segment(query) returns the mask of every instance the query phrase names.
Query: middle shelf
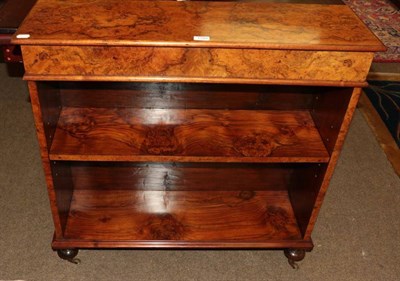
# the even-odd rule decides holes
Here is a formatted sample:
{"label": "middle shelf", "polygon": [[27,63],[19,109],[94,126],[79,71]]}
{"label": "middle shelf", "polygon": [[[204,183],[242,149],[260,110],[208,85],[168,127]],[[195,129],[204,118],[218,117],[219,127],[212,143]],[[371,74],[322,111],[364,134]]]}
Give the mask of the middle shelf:
{"label": "middle shelf", "polygon": [[209,162],[257,162],[261,163],[276,162],[329,162],[329,155],[319,133],[308,110],[238,110],[204,109],[148,109],[126,108],[98,108],[64,107],[61,111],[50,151],[50,160],[95,161],[142,161]]}

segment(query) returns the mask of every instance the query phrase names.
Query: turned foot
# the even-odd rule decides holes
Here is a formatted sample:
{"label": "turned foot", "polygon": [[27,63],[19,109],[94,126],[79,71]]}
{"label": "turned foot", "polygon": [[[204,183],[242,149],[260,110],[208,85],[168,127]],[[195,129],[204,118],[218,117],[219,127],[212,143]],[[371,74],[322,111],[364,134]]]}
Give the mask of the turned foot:
{"label": "turned foot", "polygon": [[80,262],[80,260],[74,257],[78,256],[77,255],[79,251],[78,249],[59,249],[58,248],[57,253],[60,258],[68,261],[75,264],[79,264]]}
{"label": "turned foot", "polygon": [[299,267],[297,263],[296,262],[303,260],[305,256],[305,250],[303,249],[285,249],[284,252],[285,255],[288,259],[289,264],[295,269],[298,269]]}

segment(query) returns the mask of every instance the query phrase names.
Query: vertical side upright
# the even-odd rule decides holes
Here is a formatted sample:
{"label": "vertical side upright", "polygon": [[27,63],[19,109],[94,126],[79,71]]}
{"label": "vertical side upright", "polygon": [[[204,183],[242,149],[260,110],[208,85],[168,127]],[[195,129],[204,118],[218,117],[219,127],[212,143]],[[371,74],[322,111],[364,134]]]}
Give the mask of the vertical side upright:
{"label": "vertical side upright", "polygon": [[288,187],[289,196],[299,228],[303,237],[309,224],[312,211],[313,211],[315,202],[320,189],[327,165],[326,163],[320,163],[318,164],[309,164],[307,165],[303,164],[296,168],[296,173],[293,173],[292,179]]}
{"label": "vertical side upright", "polygon": [[[314,94],[314,101],[311,110],[311,114],[324,144],[330,156],[331,156],[335,148],[335,145],[339,135],[342,124],[345,118],[349,103],[353,93],[353,88],[343,87],[319,88]],[[289,188],[289,195],[302,235],[304,236],[309,225],[311,216],[321,188],[329,163],[319,163],[300,167],[295,175]]]}
{"label": "vertical side upright", "polygon": [[[313,230],[319,212],[332,176],[340,154],[342,147],[350,125],[356,107],[361,93],[361,88],[355,88],[352,93],[342,122],[340,126],[339,132],[335,141],[330,140],[326,139],[325,133],[320,130],[321,135],[324,140],[329,152],[331,152],[331,157],[321,184],[311,215],[308,225],[305,232],[304,239],[311,239],[311,234]],[[320,123],[321,122],[325,122],[321,116],[318,117],[319,106],[317,104],[315,107],[314,120],[318,128]],[[333,107],[332,110],[336,110]]]}
{"label": "vertical side upright", "polygon": [[[39,93],[38,84],[33,81],[28,81],[28,85],[31,101],[37,135],[40,147],[40,152],[47,186],[55,230],[56,237],[62,237],[63,224],[60,216],[55,189],[53,181],[52,169],[49,158],[49,149],[54,132],[57,123],[61,105],[59,102],[59,96],[58,89],[51,88],[42,90],[48,93]],[[40,98],[41,95],[46,95],[47,99]]]}

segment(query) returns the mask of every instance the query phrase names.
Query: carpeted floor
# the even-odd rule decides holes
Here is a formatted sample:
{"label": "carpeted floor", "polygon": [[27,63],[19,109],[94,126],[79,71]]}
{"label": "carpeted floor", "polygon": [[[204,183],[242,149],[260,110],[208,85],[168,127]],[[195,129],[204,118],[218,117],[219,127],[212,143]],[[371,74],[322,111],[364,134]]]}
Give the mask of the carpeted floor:
{"label": "carpeted floor", "polygon": [[400,280],[400,244],[399,240],[400,226],[400,180],[394,173],[366,123],[360,114],[356,115],[314,232],[315,250],[307,255],[297,272],[288,265],[282,251],[203,251],[109,250],[105,251],[83,250],[78,254],[83,263],[76,265],[60,260],[50,247],[53,231],[48,202],[32,117],[25,84],[18,78],[8,78],[1,63],[0,68],[0,264],[0,280],[48,280],[52,281],[85,280],[280,280],[364,280]]}

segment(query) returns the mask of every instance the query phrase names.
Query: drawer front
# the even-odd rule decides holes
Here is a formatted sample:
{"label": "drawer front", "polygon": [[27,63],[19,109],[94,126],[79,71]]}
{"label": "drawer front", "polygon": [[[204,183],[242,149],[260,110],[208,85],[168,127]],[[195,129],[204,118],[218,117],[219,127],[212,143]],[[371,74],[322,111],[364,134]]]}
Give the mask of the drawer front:
{"label": "drawer front", "polygon": [[104,47],[82,46],[23,46],[23,54],[27,76],[33,76],[37,79],[49,79],[67,76],[69,80],[79,80],[90,77],[104,80],[169,81],[188,81],[197,82],[201,81],[242,82],[249,80],[278,80],[344,82],[364,82],[374,55],[368,52],[312,51],[244,49],[212,48],[148,47]]}

